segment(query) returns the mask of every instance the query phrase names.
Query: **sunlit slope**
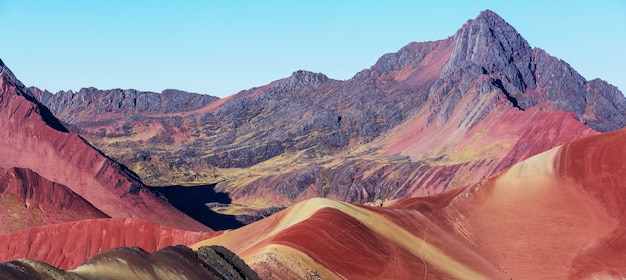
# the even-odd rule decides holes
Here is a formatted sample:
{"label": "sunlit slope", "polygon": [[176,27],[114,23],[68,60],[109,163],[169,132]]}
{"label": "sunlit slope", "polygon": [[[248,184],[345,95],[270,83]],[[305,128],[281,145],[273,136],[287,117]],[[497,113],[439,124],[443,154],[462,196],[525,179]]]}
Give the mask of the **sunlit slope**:
{"label": "sunlit slope", "polygon": [[626,277],[626,256],[621,249],[626,248],[624,220],[626,205],[624,201],[626,166],[623,161],[626,156],[626,130],[622,130],[585,138],[547,151],[517,164],[504,172],[475,184],[435,196],[394,201],[383,207],[360,206],[319,198],[305,201],[263,220],[195,244],[193,248],[211,244],[220,244],[236,252],[263,277],[298,278],[313,275],[353,279],[376,278],[411,279],[419,278],[504,279],[525,279],[538,278],[563,279],[618,276]]}

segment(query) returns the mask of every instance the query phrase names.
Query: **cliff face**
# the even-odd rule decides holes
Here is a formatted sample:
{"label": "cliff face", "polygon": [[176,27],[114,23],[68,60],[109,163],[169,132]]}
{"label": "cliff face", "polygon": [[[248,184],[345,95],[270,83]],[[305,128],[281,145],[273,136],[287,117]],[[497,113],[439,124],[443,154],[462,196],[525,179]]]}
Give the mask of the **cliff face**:
{"label": "cliff face", "polygon": [[[37,174],[37,178],[42,177],[41,182],[51,182],[55,186],[63,185],[65,187],[52,192],[75,195],[89,203],[76,202],[90,209],[87,213],[95,214],[93,207],[100,211],[100,215],[115,217],[136,217],[172,226],[196,230],[209,230],[145,189],[143,185],[131,172],[102,154],[76,134],[70,132],[42,105],[35,100],[4,64],[0,62],[0,148],[0,168],[7,169],[17,168],[14,175],[24,174],[21,170],[27,169]],[[50,191],[45,189],[52,186],[46,183],[39,190],[46,192]],[[39,194],[29,193],[30,198],[40,198]],[[36,190],[35,186],[25,186],[26,190]],[[29,197],[18,197],[25,200],[28,208]],[[27,183],[37,183],[39,179]]]}

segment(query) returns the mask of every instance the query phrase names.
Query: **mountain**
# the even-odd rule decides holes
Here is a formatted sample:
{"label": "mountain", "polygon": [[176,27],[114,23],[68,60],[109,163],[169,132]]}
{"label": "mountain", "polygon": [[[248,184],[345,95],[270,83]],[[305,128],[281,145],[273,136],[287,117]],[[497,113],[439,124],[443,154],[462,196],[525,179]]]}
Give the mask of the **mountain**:
{"label": "mountain", "polygon": [[4,64],[0,60],[0,143],[0,189],[2,193],[2,206],[7,212],[0,213],[3,226],[0,232],[5,233],[34,226],[88,218],[118,217],[142,219],[184,229],[202,231],[211,231],[207,227],[190,218],[147,189],[135,175],[124,167],[110,159],[85,141],[78,135],[70,132],[52,114],[47,108],[35,100],[35,96],[26,89]]}
{"label": "mountain", "polygon": [[474,183],[502,171],[523,159],[581,137],[618,129],[626,125],[626,100],[618,89],[599,79],[588,81],[566,63],[529,44],[517,31],[494,12],[487,10],[467,22],[450,38],[432,42],[411,43],[394,53],[384,55],[370,68],[345,81],[333,80],[320,73],[296,71],[289,77],[221,99],[212,101],[203,107],[184,108],[175,112],[147,113],[134,107],[110,106],[114,91],[85,89],[76,94],[61,93],[46,97],[45,105],[71,129],[108,155],[129,167],[148,183],[154,186],[215,184],[215,191],[226,193],[233,199],[231,205],[218,205],[212,209],[221,213],[238,215],[244,223],[311,197],[324,197],[357,203],[367,203],[436,193]]}
{"label": "mountain", "polygon": [[580,139],[521,161],[505,171],[477,183],[429,197],[405,198],[388,202],[382,207],[357,205],[321,198],[306,200],[265,219],[195,244],[192,248],[209,245],[222,245],[235,252],[264,278],[279,279],[301,279],[309,277],[327,279],[413,279],[417,277],[425,279],[520,279],[535,278],[566,279],[617,279],[626,276],[624,249],[626,245],[625,209],[626,203],[621,199],[626,187],[622,179],[626,174],[626,167],[623,163],[626,151],[623,141],[626,137],[626,129]]}

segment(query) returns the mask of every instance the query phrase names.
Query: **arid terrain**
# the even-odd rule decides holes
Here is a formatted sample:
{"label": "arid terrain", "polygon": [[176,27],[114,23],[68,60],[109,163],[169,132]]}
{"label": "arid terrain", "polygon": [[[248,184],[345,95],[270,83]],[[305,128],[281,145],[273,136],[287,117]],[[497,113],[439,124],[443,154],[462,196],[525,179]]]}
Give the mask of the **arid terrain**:
{"label": "arid terrain", "polygon": [[54,93],[23,85],[0,60],[0,233],[0,279],[404,279],[605,279],[626,277],[625,193],[626,159],[626,99],[619,89],[600,79],[587,80],[565,62],[530,44],[500,16],[488,9],[465,23],[454,35],[438,41],[409,43],[397,52],[383,55],[374,65],[345,80],[333,80],[321,73],[297,70],[291,76],[223,98],[175,90],[158,93],[127,89],[84,89]]}

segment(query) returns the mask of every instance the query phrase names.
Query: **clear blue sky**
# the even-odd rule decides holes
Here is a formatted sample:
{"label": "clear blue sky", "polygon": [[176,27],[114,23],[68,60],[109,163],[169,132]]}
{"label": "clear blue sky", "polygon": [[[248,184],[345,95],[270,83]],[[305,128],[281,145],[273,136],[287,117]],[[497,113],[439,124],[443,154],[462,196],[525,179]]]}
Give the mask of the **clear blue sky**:
{"label": "clear blue sky", "polygon": [[113,0],[56,1],[0,0],[0,57],[27,87],[33,85],[53,92],[91,86],[102,89],[117,88],[132,88],[159,92],[168,87],[223,97],[288,76],[294,71],[301,69],[324,73],[333,79],[348,79],[361,70],[370,67],[383,54],[396,51],[410,42],[444,39],[452,35],[467,20],[476,17],[481,10],[490,9],[499,14],[517,29],[530,43],[567,62],[588,79],[599,77],[626,91],[626,1],[615,0],[583,1],[290,1],[122,1]]}

